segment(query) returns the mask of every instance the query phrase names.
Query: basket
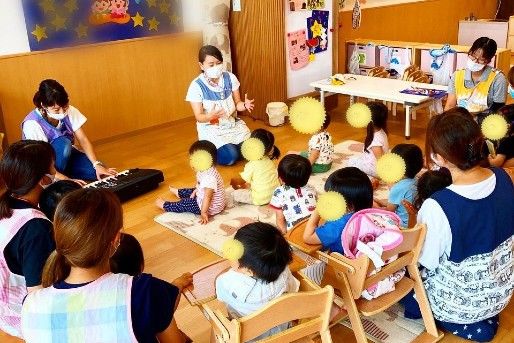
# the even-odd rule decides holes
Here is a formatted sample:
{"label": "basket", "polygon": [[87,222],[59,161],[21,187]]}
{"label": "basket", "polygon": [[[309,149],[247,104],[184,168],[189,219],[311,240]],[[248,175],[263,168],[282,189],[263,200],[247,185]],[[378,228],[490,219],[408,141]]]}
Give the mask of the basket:
{"label": "basket", "polygon": [[285,120],[285,116],[288,115],[288,107],[285,103],[281,102],[272,102],[267,104],[266,109],[266,113],[268,114],[270,127],[271,126],[279,126],[284,124]]}

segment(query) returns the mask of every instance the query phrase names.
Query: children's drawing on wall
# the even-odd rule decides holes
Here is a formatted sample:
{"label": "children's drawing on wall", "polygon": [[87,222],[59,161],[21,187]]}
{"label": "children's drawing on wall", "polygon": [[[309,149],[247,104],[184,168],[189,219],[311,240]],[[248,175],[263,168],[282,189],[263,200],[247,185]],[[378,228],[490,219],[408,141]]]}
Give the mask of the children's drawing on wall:
{"label": "children's drawing on wall", "polygon": [[310,10],[317,10],[324,9],[325,7],[325,0],[308,0],[307,3],[307,8]]}
{"label": "children's drawing on wall", "polygon": [[287,34],[288,42],[288,48],[289,54],[290,66],[292,70],[298,70],[306,66],[309,62],[309,49],[307,45],[306,38],[306,30],[298,30]]}
{"label": "children's drawing on wall", "polygon": [[289,0],[290,11],[293,11],[308,10],[307,4],[307,0]]}
{"label": "children's drawing on wall", "polygon": [[95,0],[91,7],[91,14],[89,20],[90,24],[98,25],[113,22],[111,23],[123,24],[127,23],[131,17],[128,12],[129,4],[129,0]]}
{"label": "children's drawing on wall", "polygon": [[308,39],[307,43],[310,48],[311,55],[323,52],[328,49],[328,41],[329,19],[329,11],[324,11],[312,10],[312,17],[308,18],[307,19]]}

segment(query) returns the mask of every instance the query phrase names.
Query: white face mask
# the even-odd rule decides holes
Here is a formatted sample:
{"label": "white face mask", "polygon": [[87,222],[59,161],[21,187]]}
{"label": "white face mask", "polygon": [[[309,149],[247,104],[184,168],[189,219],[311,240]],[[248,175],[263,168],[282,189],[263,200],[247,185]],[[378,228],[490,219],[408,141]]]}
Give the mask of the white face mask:
{"label": "white face mask", "polygon": [[46,184],[42,184],[40,181],[39,184],[43,189],[45,189],[49,186],[55,182],[55,175],[49,174],[45,174],[45,176],[49,178],[51,180],[50,183]]}
{"label": "white face mask", "polygon": [[211,67],[204,70],[206,77],[210,78],[211,79],[216,79],[220,78],[223,72],[223,65],[221,64]]}
{"label": "white face mask", "polygon": [[468,57],[466,65],[466,68],[472,72],[477,72],[481,70],[485,67],[485,65],[475,62],[470,58]]}
{"label": "white face mask", "polygon": [[62,113],[56,113],[52,112],[47,109],[45,110],[47,115],[47,116],[51,118],[59,121],[65,118],[67,114],[67,111],[65,111]]}

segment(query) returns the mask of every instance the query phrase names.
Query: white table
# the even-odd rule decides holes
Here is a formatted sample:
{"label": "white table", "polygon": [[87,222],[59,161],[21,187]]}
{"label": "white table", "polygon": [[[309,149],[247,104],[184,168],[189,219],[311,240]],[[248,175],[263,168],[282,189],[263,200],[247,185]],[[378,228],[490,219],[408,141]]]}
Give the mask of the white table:
{"label": "white table", "polygon": [[311,83],[310,86],[320,92],[320,99],[323,104],[326,93],[333,93],[347,95],[351,97],[350,101],[353,103],[355,97],[363,97],[405,105],[405,135],[406,139],[410,139],[410,129],[411,111],[419,109],[431,105],[435,99],[427,96],[399,93],[407,88],[416,87],[448,91],[446,86],[413,82],[394,79],[345,74],[343,77],[345,84],[336,86],[331,84],[330,80],[327,79]]}

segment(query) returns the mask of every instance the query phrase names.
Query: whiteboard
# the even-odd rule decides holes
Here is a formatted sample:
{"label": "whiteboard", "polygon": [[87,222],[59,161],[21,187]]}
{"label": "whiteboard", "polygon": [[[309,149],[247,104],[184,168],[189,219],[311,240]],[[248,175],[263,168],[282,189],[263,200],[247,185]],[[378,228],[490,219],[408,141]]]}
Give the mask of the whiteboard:
{"label": "whiteboard", "polygon": [[333,26],[333,2],[338,0],[325,0],[325,7],[323,10],[329,11],[328,49],[323,52],[315,54],[315,59],[302,69],[292,71],[289,61],[289,52],[287,46],[287,33],[307,28],[307,18],[311,17],[312,11],[308,10],[304,11],[290,11],[288,0],[284,0],[284,5],[286,36],[286,52],[287,90],[287,98],[291,98],[303,95],[313,92],[313,88],[309,86],[310,83],[316,81],[332,76],[333,64],[333,32],[330,31]]}

